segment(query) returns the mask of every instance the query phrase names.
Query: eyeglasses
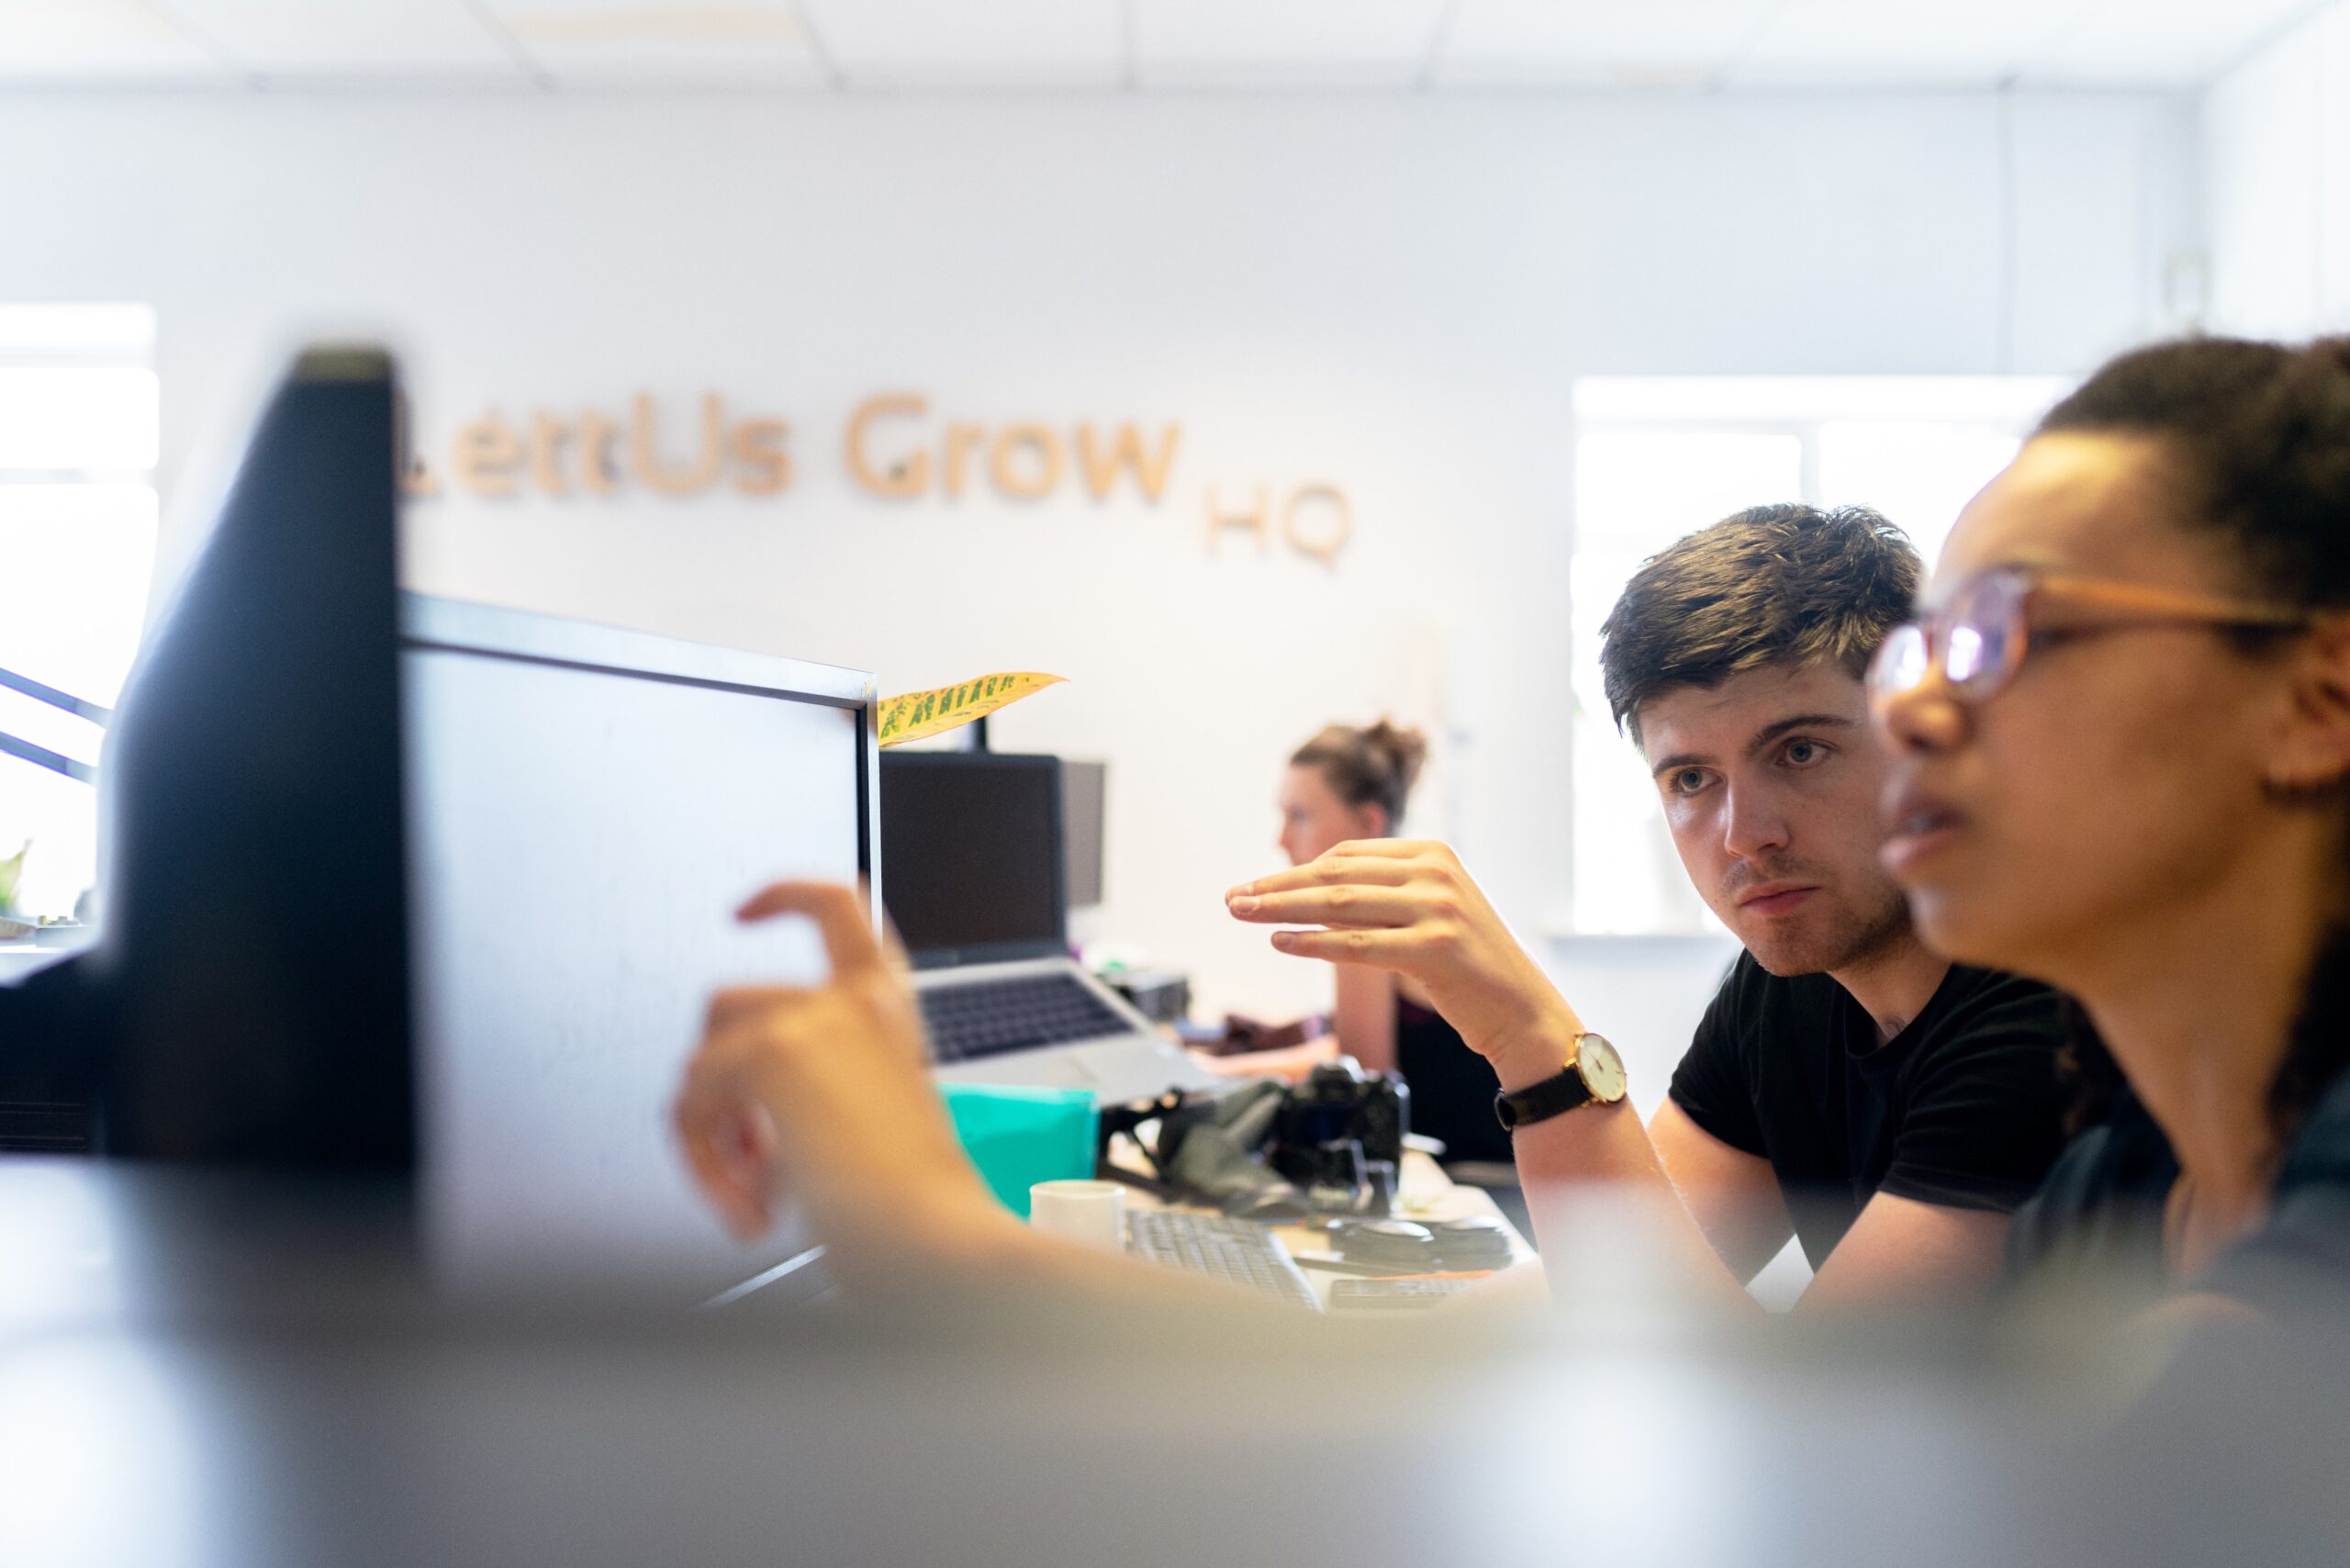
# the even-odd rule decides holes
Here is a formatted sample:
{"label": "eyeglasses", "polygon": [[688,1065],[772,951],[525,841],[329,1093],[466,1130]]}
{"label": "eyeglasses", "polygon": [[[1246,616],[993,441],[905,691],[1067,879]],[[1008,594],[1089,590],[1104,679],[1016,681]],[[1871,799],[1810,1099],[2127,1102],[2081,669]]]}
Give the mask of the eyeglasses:
{"label": "eyeglasses", "polygon": [[1871,662],[1866,686],[1874,707],[1924,686],[1939,663],[1943,678],[1959,700],[1977,706],[1999,693],[2016,678],[2028,650],[2032,609],[2042,601],[2061,600],[2097,613],[2064,625],[2041,627],[2043,639],[2134,627],[2175,625],[2249,631],[2285,631],[2310,626],[2314,618],[2302,610],[2021,567],[1999,567],[1964,581],[1943,606],[1895,628]]}

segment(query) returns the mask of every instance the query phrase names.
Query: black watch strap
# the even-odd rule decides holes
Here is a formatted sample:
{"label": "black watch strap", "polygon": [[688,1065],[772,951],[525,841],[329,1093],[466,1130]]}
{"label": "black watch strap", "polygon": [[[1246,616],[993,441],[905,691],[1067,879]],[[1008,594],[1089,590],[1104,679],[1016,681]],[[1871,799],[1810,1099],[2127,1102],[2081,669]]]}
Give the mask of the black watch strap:
{"label": "black watch strap", "polygon": [[1572,1064],[1559,1074],[1513,1092],[1497,1093],[1494,1103],[1496,1114],[1504,1128],[1512,1130],[1555,1117],[1592,1103],[1595,1098],[1578,1066]]}

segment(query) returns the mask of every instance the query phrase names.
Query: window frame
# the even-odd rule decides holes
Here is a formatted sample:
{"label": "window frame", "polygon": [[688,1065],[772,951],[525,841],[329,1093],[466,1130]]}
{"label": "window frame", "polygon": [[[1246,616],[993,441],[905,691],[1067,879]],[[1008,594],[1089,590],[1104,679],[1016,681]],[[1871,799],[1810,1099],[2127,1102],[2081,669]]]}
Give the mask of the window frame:
{"label": "window frame", "polygon": [[[112,707],[137,653],[151,610],[160,513],[161,384],[154,368],[157,313],[144,303],[0,303],[0,375],[13,381],[50,371],[86,382],[91,371],[123,378],[118,392],[93,386],[89,417],[121,418],[126,424],[93,443],[88,431],[62,424],[52,431],[62,442],[46,454],[18,445],[0,454],[0,518],[14,510],[6,502],[32,491],[112,490],[123,494],[91,498],[92,516],[129,530],[120,537],[119,573],[69,616],[102,629],[108,640],[95,660],[110,673],[92,679],[66,675],[39,662],[26,669],[19,652],[6,667],[102,707]],[[65,897],[95,886],[104,829],[95,789],[12,756],[0,756],[8,775],[0,793],[0,857],[12,857],[24,837],[35,844],[16,903],[20,915],[58,916],[71,913]],[[105,734],[98,726],[12,693],[5,695],[7,728],[24,739],[92,766],[101,763]],[[40,853],[43,841],[61,846],[63,862]],[[118,500],[133,503],[118,516],[111,510]],[[0,569],[0,582],[23,575]],[[0,554],[12,542],[0,535]]]}
{"label": "window frame", "polygon": [[[1662,869],[1642,867],[1641,855],[1671,843],[1651,790],[1651,812],[1632,834],[1618,817],[1595,818],[1583,784],[1586,781],[1584,745],[1601,740],[1624,751],[1623,766],[1638,769],[1628,738],[1616,734],[1595,679],[1596,629],[1577,617],[1574,576],[1586,558],[1585,541],[1603,539],[1608,555],[1626,554],[1627,535],[1617,530],[1599,536],[1583,517],[1586,439],[1621,433],[1794,438],[1797,445],[1797,496],[1754,496],[1751,504],[1791,499],[1813,505],[1871,503],[1863,497],[1828,496],[1822,459],[1823,434],[1830,427],[1852,424],[1979,431],[2020,441],[2044,410],[2071,388],[2072,379],[2057,375],[1584,376],[1573,383],[1573,484],[1568,610],[1573,719],[1569,738],[1571,790],[1567,916],[1552,934],[1561,936],[1709,936],[1725,935],[1726,929],[1682,879],[1676,857],[1662,857]],[[1659,874],[1671,884],[1604,894],[1593,890],[1585,840],[1616,844],[1642,838],[1647,850],[1620,857],[1609,876]],[[1915,520],[1893,515],[1930,559],[1950,520],[1920,529]],[[1642,558],[1713,519],[1694,518],[1672,533],[1639,543]],[[1606,906],[1658,911],[1650,918],[1617,918]]]}

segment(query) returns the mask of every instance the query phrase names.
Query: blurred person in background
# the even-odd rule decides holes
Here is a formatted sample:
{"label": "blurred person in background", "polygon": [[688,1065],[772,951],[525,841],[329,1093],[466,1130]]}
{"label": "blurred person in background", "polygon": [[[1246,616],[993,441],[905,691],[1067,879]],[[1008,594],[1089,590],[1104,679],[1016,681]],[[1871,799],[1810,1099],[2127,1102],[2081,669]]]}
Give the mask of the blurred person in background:
{"label": "blurred person in background", "polygon": [[2048,1285],[2121,1292],[2175,1319],[2281,1309],[2350,1283],[2350,338],[2297,348],[2222,339],[2177,342],[2122,355],[2051,410],[2011,465],[1969,506],[1950,536],[1919,621],[1890,638],[1872,675],[1873,698],[1895,753],[1885,856],[1929,942],[1967,962],[2006,966],[2065,988],[2080,1004],[2072,1051],[2082,1130],[2015,1227],[2016,1266]]}
{"label": "blurred person in background", "polygon": [[[1416,983],[1387,970],[1335,962],[1336,1002],[1329,1022],[1338,1047],[1370,1070],[1399,1072],[1410,1089],[1410,1130],[1442,1140],[1446,1160],[1507,1164],[1511,1158],[1508,1137],[1493,1112],[1498,1083],[1483,1059],[1468,1050]],[[1290,757],[1277,798],[1282,825],[1277,843],[1293,866],[1314,860],[1345,841],[1390,838],[1404,819],[1409,796],[1426,760],[1427,743],[1419,732],[1382,719],[1367,727],[1328,725]]]}

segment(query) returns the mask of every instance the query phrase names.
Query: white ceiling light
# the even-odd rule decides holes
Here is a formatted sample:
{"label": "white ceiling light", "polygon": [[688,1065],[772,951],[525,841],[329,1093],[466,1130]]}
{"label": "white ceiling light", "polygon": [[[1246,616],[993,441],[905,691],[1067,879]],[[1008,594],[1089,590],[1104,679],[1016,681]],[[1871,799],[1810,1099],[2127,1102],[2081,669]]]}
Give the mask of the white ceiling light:
{"label": "white ceiling light", "polygon": [[1435,74],[1440,86],[1537,86],[1568,84],[1688,84],[1710,81],[1784,0],[1678,0],[1672,4],[1624,4],[1617,0],[1460,0]]}
{"label": "white ceiling light", "polygon": [[487,0],[487,9],[536,67],[557,85],[576,84],[722,84],[817,87],[830,81],[795,5],[780,0]]}
{"label": "white ceiling light", "polygon": [[2053,84],[2185,86],[2207,83],[2312,10],[2307,0],[2095,0],[2026,67],[2026,79]]}
{"label": "white ceiling light", "polygon": [[159,0],[163,9],[190,30],[211,43],[243,72],[264,81],[364,78],[425,81],[454,77],[521,79],[525,73],[512,56],[463,0]]}
{"label": "white ceiling light", "polygon": [[1986,88],[2008,84],[2189,88],[2213,79],[2312,10],[2318,0],[0,0],[0,84],[154,83],[265,85],[284,81],[693,86],[711,83],[857,89],[1360,88],[1384,90],[1706,85]]}
{"label": "white ceiling light", "polygon": [[1730,63],[1725,76],[1730,84],[1860,84],[1874,86],[1929,85],[1994,86],[2009,80],[2079,16],[2093,0],[1906,0],[1888,6],[1882,0],[1787,0]]}
{"label": "white ceiling light", "polygon": [[802,0],[821,49],[848,85],[890,88],[929,86],[1001,88],[1113,87],[1123,84],[1127,74],[1123,0]]}
{"label": "white ceiling light", "polygon": [[1410,86],[1421,81],[1445,15],[1445,0],[1292,0],[1274,6],[1260,0],[1132,0],[1136,80],[1144,86]]}
{"label": "white ceiling light", "polygon": [[218,55],[140,0],[7,0],[0,6],[0,82],[182,80],[234,81],[234,73]]}

